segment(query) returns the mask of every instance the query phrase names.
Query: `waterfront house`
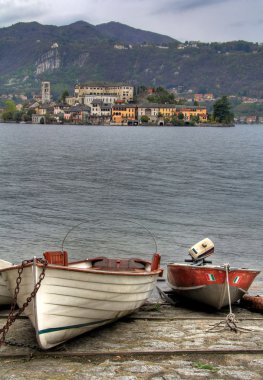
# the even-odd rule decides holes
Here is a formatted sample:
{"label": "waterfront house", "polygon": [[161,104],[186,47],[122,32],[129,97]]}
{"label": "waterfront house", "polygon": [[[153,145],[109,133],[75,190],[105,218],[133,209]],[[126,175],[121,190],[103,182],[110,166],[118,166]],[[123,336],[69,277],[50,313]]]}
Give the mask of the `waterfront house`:
{"label": "waterfront house", "polygon": [[137,111],[137,105],[127,104],[117,104],[112,106],[112,122],[118,124],[131,124],[131,122],[135,122],[138,120]]}
{"label": "waterfront house", "polygon": [[32,114],[32,124],[45,124],[46,122],[46,117],[42,115]]}
{"label": "waterfront house", "polygon": [[112,106],[111,104],[103,103],[101,106],[101,116],[106,117],[112,116],[111,115],[111,110]]}
{"label": "waterfront house", "polygon": [[87,123],[90,117],[90,113],[91,113],[90,107],[78,104],[69,108],[68,110],[64,110],[64,120],[71,122],[75,124],[80,124]]}
{"label": "waterfront house", "polygon": [[140,121],[142,116],[147,116],[149,119],[149,123],[154,124],[156,124],[158,119],[159,113],[159,109],[160,105],[158,104],[140,104],[142,105],[138,105],[138,120]]}
{"label": "waterfront house", "polygon": [[62,104],[58,104],[54,105],[54,115],[56,115],[61,114],[59,115],[66,113],[64,112],[70,109],[70,106],[68,104],[60,103]]}
{"label": "waterfront house", "polygon": [[205,106],[190,106],[180,105],[176,105],[176,111],[177,115],[180,113],[184,115],[184,119],[185,121],[189,121],[193,118],[200,118],[198,119],[202,122],[206,122],[208,118],[208,115],[207,110]]}
{"label": "waterfront house", "polygon": [[247,116],[246,119],[246,123],[248,124],[252,124],[257,122],[257,117],[254,115],[250,116]]}
{"label": "waterfront house", "polygon": [[202,106],[189,106],[185,105],[165,104],[143,104],[138,106],[138,118],[140,121],[142,116],[147,116],[149,119],[149,123],[159,124],[160,118],[162,124],[164,119],[169,122],[175,117],[179,117],[177,116],[182,113],[184,121],[188,122],[194,118],[198,119],[202,122],[206,122],[208,117],[207,111],[206,107]]}
{"label": "waterfront house", "polygon": [[89,105],[89,106],[91,110],[91,116],[101,116],[101,108],[103,104],[102,100],[98,99],[94,99]]}
{"label": "waterfront house", "polygon": [[54,110],[54,107],[53,107],[48,104],[44,104],[42,105],[38,105],[40,106],[36,109],[36,113],[39,115],[43,116],[48,114],[52,114]]}

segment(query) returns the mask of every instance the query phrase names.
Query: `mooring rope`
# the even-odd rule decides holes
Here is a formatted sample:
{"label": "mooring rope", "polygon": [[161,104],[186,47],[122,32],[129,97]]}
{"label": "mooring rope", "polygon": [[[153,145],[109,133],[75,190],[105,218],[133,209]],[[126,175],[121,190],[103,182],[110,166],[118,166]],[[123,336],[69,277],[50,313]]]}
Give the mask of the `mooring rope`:
{"label": "mooring rope", "polygon": [[[229,272],[230,266],[227,262],[224,266],[226,274],[226,278],[225,282],[227,289],[229,308],[229,312],[226,317],[225,321],[221,321],[210,328],[211,329],[205,330],[208,331],[214,330],[215,332],[219,332],[224,330],[228,327],[230,330],[235,332],[236,334],[238,331],[243,332],[250,332],[254,331],[254,330],[246,328],[240,327],[237,325],[239,322],[236,318],[235,314],[232,311],[232,306],[230,289],[229,280]],[[216,327],[220,327],[219,329],[215,330]],[[221,325],[224,324],[223,326]]]}

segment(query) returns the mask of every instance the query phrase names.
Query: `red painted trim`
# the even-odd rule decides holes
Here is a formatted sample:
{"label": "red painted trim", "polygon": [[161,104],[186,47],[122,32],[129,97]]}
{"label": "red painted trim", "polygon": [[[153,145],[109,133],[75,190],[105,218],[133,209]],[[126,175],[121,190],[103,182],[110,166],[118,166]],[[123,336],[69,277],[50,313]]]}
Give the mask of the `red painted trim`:
{"label": "red painted trim", "polygon": [[[201,286],[215,284],[224,284],[226,281],[226,273],[223,267],[221,268],[204,266],[206,267],[199,267],[188,265],[173,264],[169,264],[167,268],[167,276],[168,282],[172,285],[176,287],[188,287]],[[254,278],[261,272],[247,269],[230,269],[229,274],[229,285],[246,290],[249,288],[254,279]],[[209,280],[209,274],[213,275],[215,279],[214,281]],[[233,283],[236,276],[240,277],[238,283]]]}

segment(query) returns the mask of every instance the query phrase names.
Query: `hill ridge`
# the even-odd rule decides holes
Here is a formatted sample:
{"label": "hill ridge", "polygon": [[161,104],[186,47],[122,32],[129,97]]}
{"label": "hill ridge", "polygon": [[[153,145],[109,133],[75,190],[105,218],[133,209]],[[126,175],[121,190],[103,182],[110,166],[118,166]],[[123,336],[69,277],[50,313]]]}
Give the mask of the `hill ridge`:
{"label": "hill ridge", "polygon": [[199,93],[210,92],[216,95],[224,95],[236,94],[247,96],[263,97],[262,90],[263,45],[244,41],[235,41],[223,43],[216,42],[212,43],[192,42],[182,43],[170,37],[134,28],[121,23],[113,22],[95,25],[80,20],[66,26],[43,25],[34,21],[27,23],[18,23],[8,27],[0,28],[0,93],[26,93],[39,92],[41,80],[48,80],[52,81],[52,90],[55,96],[59,96],[64,89],[72,91],[76,83],[85,83],[94,81],[126,83],[132,85],[161,86]]}

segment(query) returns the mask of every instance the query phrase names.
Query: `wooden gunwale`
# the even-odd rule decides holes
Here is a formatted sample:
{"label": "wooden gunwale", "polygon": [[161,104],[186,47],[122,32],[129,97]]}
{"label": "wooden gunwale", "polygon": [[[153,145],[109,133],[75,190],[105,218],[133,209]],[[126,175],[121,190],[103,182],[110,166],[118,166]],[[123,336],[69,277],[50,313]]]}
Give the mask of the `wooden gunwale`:
{"label": "wooden gunwale", "polygon": [[[160,268],[152,271],[147,271],[143,269],[136,269],[132,268],[129,270],[115,269],[117,270],[111,269],[102,269],[93,267],[91,268],[80,268],[64,266],[51,264],[48,264],[47,268],[52,270],[56,270],[58,269],[63,271],[67,271],[83,273],[100,274],[104,275],[133,276],[146,276],[159,275],[164,271]],[[19,265],[13,265],[12,267],[1,269],[2,272],[10,270],[17,270],[22,267],[20,263]],[[87,260],[69,263],[69,265],[76,264],[83,262],[86,262]],[[33,266],[33,263],[24,264],[24,268]],[[43,264],[36,262],[36,267],[43,267]],[[146,264],[150,264],[149,262],[145,261]]]}

